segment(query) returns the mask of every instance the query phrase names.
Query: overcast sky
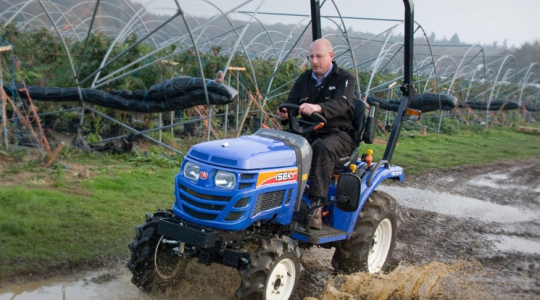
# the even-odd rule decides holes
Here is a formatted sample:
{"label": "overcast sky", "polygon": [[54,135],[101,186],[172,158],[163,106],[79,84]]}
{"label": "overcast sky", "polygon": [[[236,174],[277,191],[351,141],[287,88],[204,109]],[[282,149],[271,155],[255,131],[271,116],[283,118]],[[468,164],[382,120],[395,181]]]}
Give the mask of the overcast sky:
{"label": "overcast sky", "polygon": [[[415,20],[424,28],[429,36],[433,31],[438,39],[445,37],[449,40],[455,32],[463,42],[470,43],[490,44],[496,41],[501,45],[506,38],[508,47],[514,45],[518,47],[525,42],[532,42],[540,38],[540,0],[414,0]],[[334,0],[342,16],[372,18],[403,19],[404,7],[402,0]],[[260,12],[274,12],[298,14],[310,14],[309,0],[266,0],[261,7]],[[392,26],[396,22],[372,21],[356,21],[346,20],[347,28],[351,27],[355,30],[375,33],[379,33]],[[199,0],[179,0],[181,6],[188,14],[213,16],[217,11],[207,4]],[[160,14],[171,14],[175,8],[174,0],[133,0],[142,3],[150,3],[151,9]],[[302,18],[297,17],[267,16],[259,15],[263,22],[272,23],[279,22],[287,24],[297,24]],[[224,10],[230,9],[248,0],[209,0]],[[331,0],[327,0],[324,4],[321,14],[330,16],[338,15]],[[239,10],[251,11],[255,10],[262,0],[255,0],[244,6]],[[323,26],[332,26],[331,22],[323,22]],[[232,15],[238,18],[246,17],[243,15]]]}

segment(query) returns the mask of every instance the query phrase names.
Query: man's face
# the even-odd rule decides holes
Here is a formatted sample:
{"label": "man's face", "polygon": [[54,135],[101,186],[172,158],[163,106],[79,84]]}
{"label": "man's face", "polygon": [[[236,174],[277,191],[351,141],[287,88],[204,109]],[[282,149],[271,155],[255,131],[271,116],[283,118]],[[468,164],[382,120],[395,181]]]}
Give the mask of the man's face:
{"label": "man's face", "polygon": [[324,76],[331,66],[334,54],[330,49],[322,44],[318,43],[314,43],[309,50],[309,59],[311,67],[315,74],[319,77]]}

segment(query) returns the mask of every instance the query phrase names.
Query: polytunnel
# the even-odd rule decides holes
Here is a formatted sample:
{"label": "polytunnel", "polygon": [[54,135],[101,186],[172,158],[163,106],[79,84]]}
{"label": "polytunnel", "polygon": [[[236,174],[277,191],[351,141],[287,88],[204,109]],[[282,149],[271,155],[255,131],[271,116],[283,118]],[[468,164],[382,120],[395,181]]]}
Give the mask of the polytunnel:
{"label": "polytunnel", "polygon": [[[385,110],[380,130],[386,132],[388,122],[395,117],[394,105],[399,102],[403,68],[403,18],[373,18],[362,14],[362,6],[372,5],[370,1],[358,1],[358,9],[343,8],[338,0],[303,1],[292,10],[287,1],[243,0],[220,1],[216,0],[98,0],[94,1],[44,0],[1,0],[0,5],[1,39],[0,83],[7,92],[2,97],[2,111],[21,109],[21,115],[2,115],[3,135],[7,145],[7,122],[26,122],[35,114],[43,119],[52,116],[77,122],[99,138],[90,142],[97,144],[128,137],[131,133],[142,136],[177,153],[181,151],[164,143],[162,134],[186,133],[209,139],[245,134],[253,127],[267,126],[281,128],[274,115],[277,106],[284,101],[295,80],[309,65],[306,56],[313,36],[321,36],[333,41],[336,63],[355,75],[357,95],[365,100],[379,102]],[[438,45],[429,40],[422,24],[416,24],[413,59],[416,92],[426,98],[438,95],[440,112],[426,113],[423,119],[410,125],[439,133],[443,118],[450,118],[473,124],[510,125],[504,113],[510,109],[518,111],[518,115],[527,120],[537,116],[540,94],[540,66],[535,63],[523,66],[511,55],[497,57],[486,55],[481,45]],[[147,111],[118,110],[89,103],[86,95],[95,91],[101,95],[130,95],[144,90],[141,101],[148,101],[145,95],[151,88],[160,89],[159,84],[183,76],[201,79],[199,100],[189,107],[164,105]],[[22,99],[16,93],[24,87],[70,88],[77,101],[50,103]],[[223,71],[226,84],[238,92],[229,94],[231,101],[217,102],[211,84],[218,71]],[[457,99],[456,108],[445,106],[444,99]],[[36,43],[38,49],[27,49],[22,42]],[[98,131],[99,126],[110,128],[110,135]],[[312,14],[321,14],[316,24],[312,24]],[[30,131],[22,127],[15,127],[22,131]]]}

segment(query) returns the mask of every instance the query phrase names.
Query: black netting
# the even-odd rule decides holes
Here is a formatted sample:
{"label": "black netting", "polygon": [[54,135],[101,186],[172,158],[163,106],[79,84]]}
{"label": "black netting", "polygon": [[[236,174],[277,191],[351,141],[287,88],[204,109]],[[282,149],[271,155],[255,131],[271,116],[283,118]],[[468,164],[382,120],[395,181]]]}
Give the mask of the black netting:
{"label": "black netting", "polygon": [[[205,84],[207,88],[209,97],[209,104],[222,105],[230,103],[238,92],[229,86],[208,79],[204,81],[200,78],[196,78],[185,76],[170,79],[152,86],[147,90],[137,90],[133,92],[129,90],[118,91],[112,90],[108,92],[87,88],[81,89],[83,101],[89,103],[109,108],[126,111],[142,112],[144,113],[174,111],[200,105],[207,105],[203,85]],[[59,102],[64,102],[66,101],[75,102],[79,101],[79,92],[77,88],[66,88],[31,86],[27,86],[28,93],[33,100]],[[4,90],[8,95],[12,96],[17,93],[23,98],[29,98],[22,84],[16,84],[13,88],[8,86],[4,86]]]}
{"label": "black netting", "polygon": [[[470,108],[474,110],[487,110],[488,101],[467,101],[457,104],[458,101],[456,97],[450,95],[433,93],[422,93],[414,96],[410,103],[409,108],[417,109],[423,112],[427,112],[439,110],[451,110],[456,107],[463,108]],[[400,100],[388,100],[369,95],[367,101],[369,104],[378,103],[381,109],[392,111],[398,111],[400,103]],[[494,100],[489,103],[489,111],[508,110],[515,110],[519,109],[518,103],[510,100]],[[540,111],[538,108],[526,105],[523,106],[530,112],[535,112]]]}
{"label": "black netting", "polygon": [[494,100],[490,102],[484,101],[467,101],[462,104],[460,102],[459,107],[462,108],[470,108],[474,110],[486,110],[489,102],[489,111],[508,110],[516,110],[520,108],[517,102],[510,101],[504,100]]}
{"label": "black netting", "polygon": [[[439,110],[451,110],[456,107],[457,103],[457,98],[453,96],[444,94],[430,93],[422,93],[414,96],[409,104],[409,108],[413,109],[417,109],[423,112],[427,112]],[[400,100],[388,100],[376,97],[377,96],[368,95],[367,100],[368,104],[379,103],[380,108],[385,110],[392,111],[398,111],[400,103]]]}

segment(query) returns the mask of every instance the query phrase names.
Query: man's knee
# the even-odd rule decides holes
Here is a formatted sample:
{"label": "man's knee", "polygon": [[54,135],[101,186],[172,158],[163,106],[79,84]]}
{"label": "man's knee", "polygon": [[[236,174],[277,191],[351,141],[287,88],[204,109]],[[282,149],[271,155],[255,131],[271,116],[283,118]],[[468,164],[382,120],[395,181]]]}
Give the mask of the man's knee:
{"label": "man's knee", "polygon": [[313,144],[312,145],[313,154],[316,155],[327,154],[331,154],[334,152],[330,144],[321,140],[319,140],[319,141]]}

